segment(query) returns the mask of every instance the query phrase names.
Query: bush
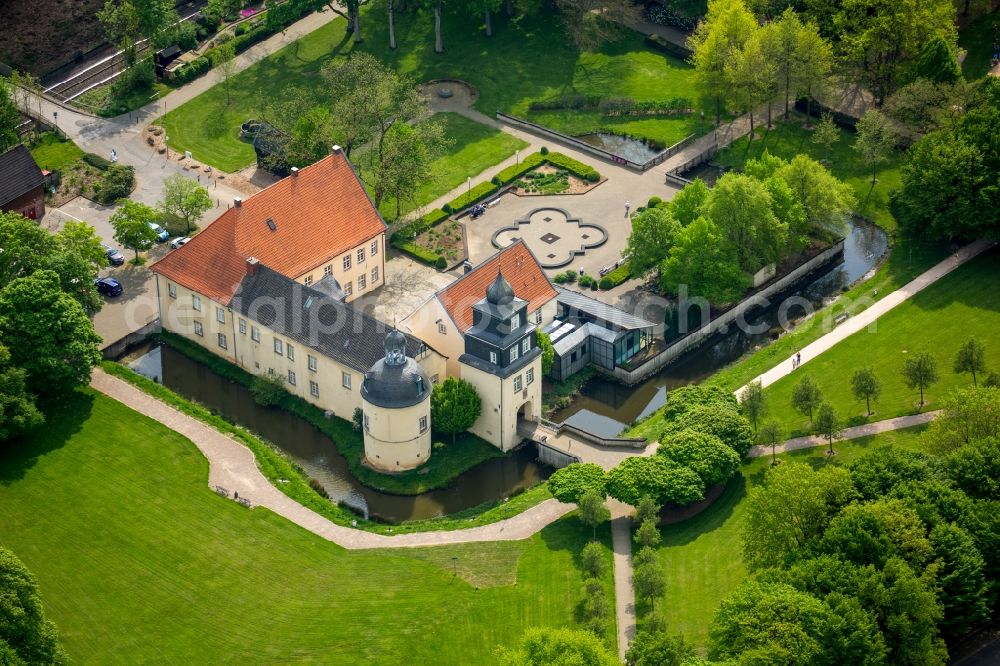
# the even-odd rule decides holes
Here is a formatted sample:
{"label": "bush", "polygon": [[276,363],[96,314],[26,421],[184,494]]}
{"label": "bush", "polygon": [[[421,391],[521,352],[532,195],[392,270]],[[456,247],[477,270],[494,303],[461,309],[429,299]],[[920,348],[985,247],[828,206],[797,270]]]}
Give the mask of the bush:
{"label": "bush", "polygon": [[498,188],[504,184],[498,176],[494,176],[491,180],[490,182],[498,187]]}
{"label": "bush", "polygon": [[540,150],[540,154],[544,156],[548,155],[549,154],[549,150],[546,146],[542,146]]}
{"label": "bush", "polygon": [[195,49],[198,45],[198,27],[190,21],[185,21],[176,26],[176,36],[175,40],[177,44],[182,50],[187,51]]}
{"label": "bush", "polygon": [[600,174],[593,168],[577,160],[560,153],[542,153],[547,155],[546,161],[554,166],[565,169],[574,175],[590,182],[596,182],[600,180]]}
{"label": "bush", "polygon": [[446,260],[444,256],[439,256],[435,262],[435,266],[438,270],[442,270],[446,269],[448,265]]}
{"label": "bush", "polygon": [[522,159],[519,164],[507,168],[498,173],[496,178],[499,179],[502,185],[506,185],[516,180],[532,169],[544,163],[545,159],[541,154],[536,152],[529,155]]}
{"label": "bush", "polygon": [[446,213],[450,215],[454,212],[454,210],[450,204],[447,203],[442,206],[442,210]]}
{"label": "bush", "polygon": [[104,173],[99,192],[95,183],[95,199],[100,203],[108,204],[122,198],[126,198],[132,190],[134,183],[134,167],[117,164],[112,164]]}
{"label": "bush", "polygon": [[399,240],[393,243],[393,246],[421,262],[431,266],[435,266],[441,257],[436,252],[409,242]]}
{"label": "bush", "polygon": [[653,196],[648,199],[647,204],[647,208],[656,208],[663,200],[657,196]]}
{"label": "bush", "polygon": [[549,490],[556,499],[565,503],[578,503],[581,497],[588,492],[595,492],[603,497],[606,493],[605,486],[605,472],[600,466],[594,463],[574,463],[554,472],[547,482]]}
{"label": "bush", "polygon": [[564,273],[560,273],[554,276],[553,281],[557,284],[565,284],[567,280]]}
{"label": "bush", "polygon": [[631,278],[631,269],[628,262],[623,262],[620,266],[602,277],[599,285],[602,290],[607,290],[616,287]]}
{"label": "bush", "polygon": [[207,72],[212,67],[211,62],[208,58],[201,56],[178,69],[175,73],[175,78],[178,83],[183,84],[188,82]]}
{"label": "bush", "polygon": [[416,220],[400,228],[392,234],[389,241],[397,241],[404,242],[412,240],[415,236],[420,234],[449,219],[450,214],[442,209],[434,209]]}
{"label": "bush", "polygon": [[256,402],[263,406],[270,406],[275,405],[281,402],[286,394],[283,378],[272,374],[262,374],[254,377],[251,383],[250,390]]}
{"label": "bush", "polygon": [[234,29],[235,36],[240,36],[246,33],[249,29],[246,23],[239,23]]}
{"label": "bush", "polygon": [[84,162],[103,171],[108,169],[113,164],[111,161],[93,153],[85,153],[82,158]]}
{"label": "bush", "polygon": [[583,288],[593,288],[597,281],[591,276],[586,274],[579,277],[579,286]]}
{"label": "bush", "polygon": [[471,188],[467,193],[459,196],[447,204],[453,211],[460,211],[470,206],[483,200],[497,192],[499,188],[491,182],[484,182]]}
{"label": "bush", "polygon": [[218,34],[215,39],[215,44],[216,46],[225,44],[234,39],[234,35],[227,31],[225,31]]}

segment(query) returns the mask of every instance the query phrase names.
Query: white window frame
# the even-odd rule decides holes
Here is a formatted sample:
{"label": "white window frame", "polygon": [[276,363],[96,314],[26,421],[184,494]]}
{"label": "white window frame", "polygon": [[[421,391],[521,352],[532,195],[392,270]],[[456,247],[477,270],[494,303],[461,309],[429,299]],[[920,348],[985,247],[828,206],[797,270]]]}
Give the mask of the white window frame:
{"label": "white window frame", "polygon": [[252,325],[250,335],[252,340],[256,342],[260,342],[260,329],[256,326]]}
{"label": "white window frame", "polygon": [[218,333],[218,346],[223,349],[228,349],[226,335],[223,333]]}
{"label": "white window frame", "polygon": [[247,323],[245,319],[241,318],[239,320],[239,332],[244,335],[246,335],[247,331]]}
{"label": "white window frame", "polygon": [[221,307],[216,307],[216,318],[219,323],[225,323],[225,310]]}
{"label": "white window frame", "polygon": [[350,253],[347,254],[342,257],[342,265],[344,271],[350,271],[352,263],[351,258],[352,260]]}
{"label": "white window frame", "polygon": [[365,262],[366,256],[365,249],[366,248],[362,247],[357,249],[356,253],[357,255],[357,263],[360,264]]}
{"label": "white window frame", "polygon": [[438,324],[438,330],[439,334],[446,335],[447,333],[447,329],[446,325],[442,322]]}
{"label": "white window frame", "polygon": [[427,420],[427,416],[421,416],[418,421],[419,427],[419,432],[422,433],[426,432],[428,425]]}
{"label": "white window frame", "polygon": [[175,284],[168,282],[168,294],[170,298],[176,299],[177,295],[177,288]]}
{"label": "white window frame", "polygon": [[512,363],[516,361],[519,357],[519,350],[516,344],[510,348],[510,362]]}
{"label": "white window frame", "polygon": [[324,278],[332,276],[333,272],[332,269],[332,265],[328,265],[324,267]]}
{"label": "white window frame", "polygon": [[273,341],[273,348],[275,353],[280,356],[284,356],[284,347],[283,342],[280,338],[275,337]]}
{"label": "white window frame", "polygon": [[371,284],[375,284],[378,280],[379,276],[379,270],[377,266],[372,269],[371,274]]}
{"label": "white window frame", "polygon": [[497,364],[497,352],[493,351],[489,351],[490,357],[490,362],[495,365]]}
{"label": "white window frame", "polygon": [[366,276],[362,273],[358,278],[358,286],[359,292],[366,289]]}
{"label": "white window frame", "polygon": [[350,281],[346,281],[343,287],[344,292],[346,296],[351,296],[353,292],[353,283]]}
{"label": "white window frame", "polygon": [[195,311],[201,312],[202,310],[201,300],[200,296],[196,294],[192,294],[192,306]]}
{"label": "white window frame", "polygon": [[530,351],[531,345],[530,337],[527,337],[522,340],[521,345],[521,351],[522,355],[526,354]]}
{"label": "white window frame", "polygon": [[370,425],[369,420],[369,415],[364,413],[363,417],[363,421],[364,429],[367,433],[369,430]]}
{"label": "white window frame", "polygon": [[534,368],[528,368],[525,373],[526,381],[526,385],[531,385],[534,381]]}
{"label": "white window frame", "polygon": [[519,374],[514,377],[513,383],[513,388],[515,392],[521,391],[523,386],[522,381],[522,375]]}
{"label": "white window frame", "polygon": [[288,379],[288,383],[293,386],[297,385],[297,380],[295,372],[290,369],[287,371]]}
{"label": "white window frame", "polygon": [[319,397],[319,387],[318,383],[314,381],[310,381],[310,394],[314,397]]}
{"label": "white window frame", "polygon": [[290,343],[286,343],[285,347],[286,351],[286,355],[289,360],[294,360],[294,346]]}
{"label": "white window frame", "polygon": [[307,286],[311,286],[313,282],[313,279],[311,275],[310,276],[306,276],[304,280],[304,285]]}
{"label": "white window frame", "polygon": [[352,377],[350,373],[346,372],[342,372],[342,385],[344,388],[351,389],[352,387]]}
{"label": "white window frame", "polygon": [[535,311],[535,323],[537,324],[541,324],[542,320],[542,312],[540,307],[539,309]]}
{"label": "white window frame", "polygon": [[370,251],[370,256],[374,256],[377,255],[378,251],[378,240],[376,239],[371,242]]}
{"label": "white window frame", "polygon": [[312,372],[317,372],[318,363],[317,358],[311,355],[307,355],[307,362],[308,370]]}
{"label": "white window frame", "polygon": [[199,321],[194,321],[194,333],[198,336],[203,337],[203,324]]}
{"label": "white window frame", "polygon": [[516,313],[509,319],[510,326],[510,330],[512,331],[520,327],[521,323],[520,320],[520,313]]}

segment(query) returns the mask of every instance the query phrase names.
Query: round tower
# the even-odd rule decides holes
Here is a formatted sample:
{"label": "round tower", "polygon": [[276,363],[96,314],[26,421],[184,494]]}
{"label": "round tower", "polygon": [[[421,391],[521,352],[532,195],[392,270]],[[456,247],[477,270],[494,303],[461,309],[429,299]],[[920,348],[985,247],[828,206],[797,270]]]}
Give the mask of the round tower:
{"label": "round tower", "polygon": [[426,462],[431,454],[430,403],[431,385],[421,366],[406,354],[407,337],[394,328],[386,337],[384,345],[385,353],[384,358],[376,362],[365,375],[361,391],[365,456],[367,463],[374,468],[387,471],[403,471],[413,469]]}

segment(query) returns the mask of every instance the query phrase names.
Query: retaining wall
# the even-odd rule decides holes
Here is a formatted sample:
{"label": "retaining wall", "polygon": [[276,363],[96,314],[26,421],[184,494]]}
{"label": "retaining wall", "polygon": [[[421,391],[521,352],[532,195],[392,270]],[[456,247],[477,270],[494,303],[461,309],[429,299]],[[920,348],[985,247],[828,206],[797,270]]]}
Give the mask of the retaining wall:
{"label": "retaining wall", "polygon": [[121,355],[128,347],[143,342],[150,336],[162,331],[160,320],[158,318],[139,329],[130,333],[124,337],[108,344],[101,350],[104,360],[113,360]]}

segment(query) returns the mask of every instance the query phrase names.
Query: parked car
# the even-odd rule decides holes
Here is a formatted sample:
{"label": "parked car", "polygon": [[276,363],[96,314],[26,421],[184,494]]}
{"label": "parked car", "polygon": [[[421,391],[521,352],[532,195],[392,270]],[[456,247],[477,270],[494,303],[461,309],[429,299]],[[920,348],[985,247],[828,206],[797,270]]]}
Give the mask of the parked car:
{"label": "parked car", "polygon": [[120,282],[113,278],[106,277],[95,279],[94,283],[99,293],[103,295],[112,297],[119,296],[123,293],[123,288]]}
{"label": "parked car", "polygon": [[177,249],[182,246],[189,242],[192,239],[189,237],[180,237],[171,241],[170,247],[173,249]]}
{"label": "parked car", "polygon": [[123,264],[125,260],[124,255],[115,247],[107,245],[103,245],[107,257],[110,264],[115,266],[119,266]]}
{"label": "parked car", "polygon": [[150,222],[149,224],[156,234],[158,242],[166,242],[169,238],[169,234],[163,227],[158,224]]}

